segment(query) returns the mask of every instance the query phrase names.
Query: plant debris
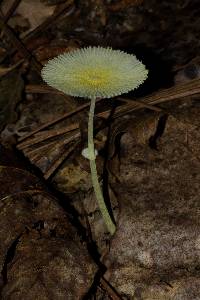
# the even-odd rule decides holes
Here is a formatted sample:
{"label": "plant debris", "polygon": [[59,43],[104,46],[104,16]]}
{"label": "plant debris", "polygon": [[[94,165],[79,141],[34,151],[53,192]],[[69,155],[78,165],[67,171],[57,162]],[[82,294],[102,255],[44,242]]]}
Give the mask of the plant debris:
{"label": "plant debris", "polygon": [[[0,284],[1,299],[93,299],[184,300],[198,299],[200,286],[199,227],[199,155],[200,151],[199,120],[200,71],[199,55],[200,25],[198,16],[200,11],[198,0],[176,1],[134,0],[36,0],[2,0],[0,4],[0,154],[0,265],[1,269]],[[111,47],[133,54],[144,63],[149,71],[149,78],[138,91],[108,100],[98,99],[96,104],[94,129],[95,147],[98,151],[97,166],[100,182],[109,211],[114,217],[117,229],[112,239],[105,227],[93,193],[88,162],[81,154],[87,143],[87,123],[89,102],[73,98],[45,85],[40,74],[42,66],[49,60],[62,53],[89,46]]]}

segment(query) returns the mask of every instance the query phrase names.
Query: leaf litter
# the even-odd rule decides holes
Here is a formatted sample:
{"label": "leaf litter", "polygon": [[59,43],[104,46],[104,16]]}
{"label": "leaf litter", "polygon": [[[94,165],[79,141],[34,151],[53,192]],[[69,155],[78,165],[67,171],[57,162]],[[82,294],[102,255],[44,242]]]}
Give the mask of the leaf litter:
{"label": "leaf litter", "polygon": [[43,299],[56,298],[65,299],[69,297],[76,299],[81,299],[91,285],[97,267],[90,257],[85,246],[80,240],[75,230],[70,223],[67,215],[58,202],[48,191],[43,183],[34,175],[23,169],[4,165],[0,169],[1,194],[0,209],[0,246],[0,264],[2,272],[2,297],[5,299]]}
{"label": "leaf litter", "polygon": [[[145,1],[36,1],[2,1],[1,28],[2,42],[0,46],[1,106],[1,142],[7,147],[16,146],[15,151],[5,162],[5,151],[1,145],[1,214],[0,254],[1,276],[0,285],[2,299],[81,299],[85,297],[89,299],[198,299],[199,282],[199,206],[198,202],[199,186],[199,96],[200,92],[198,54],[198,21],[193,23],[197,1],[180,3]],[[87,103],[73,99],[43,85],[40,76],[40,68],[45,61],[58,54],[91,44],[116,47],[131,52],[138,52],[152,72],[144,90],[132,95],[107,102],[100,100],[97,106],[95,125],[96,130],[95,143],[99,153],[97,165],[105,197],[116,220],[117,233],[111,238],[106,231],[92,191],[88,162],[79,154],[86,143]],[[53,194],[51,188],[62,193],[68,205],[63,207]],[[176,15],[180,26],[175,26],[174,19],[166,18],[169,12]],[[80,241],[79,226],[85,230],[84,243]],[[40,177],[29,170],[33,167],[40,170]],[[76,226],[72,226],[70,221],[73,214]],[[191,37],[184,40],[182,32]],[[157,57],[162,61],[155,66]],[[39,15],[36,6],[41,8]],[[31,15],[31,6],[35,12]],[[18,156],[18,150],[24,157]],[[41,178],[41,173],[46,183]]]}

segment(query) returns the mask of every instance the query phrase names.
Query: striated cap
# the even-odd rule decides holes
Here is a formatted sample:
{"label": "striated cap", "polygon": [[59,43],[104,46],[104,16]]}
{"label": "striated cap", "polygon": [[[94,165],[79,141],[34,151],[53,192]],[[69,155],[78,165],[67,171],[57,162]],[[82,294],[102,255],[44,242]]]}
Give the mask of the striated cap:
{"label": "striated cap", "polygon": [[93,47],[88,47],[62,54],[49,61],[43,68],[41,73],[42,77],[47,84],[69,95],[74,96],[89,98],[97,97],[102,98],[110,98],[130,91],[135,89],[147,79],[148,72],[143,64],[133,55],[131,55],[119,50],[112,50],[111,48]]}

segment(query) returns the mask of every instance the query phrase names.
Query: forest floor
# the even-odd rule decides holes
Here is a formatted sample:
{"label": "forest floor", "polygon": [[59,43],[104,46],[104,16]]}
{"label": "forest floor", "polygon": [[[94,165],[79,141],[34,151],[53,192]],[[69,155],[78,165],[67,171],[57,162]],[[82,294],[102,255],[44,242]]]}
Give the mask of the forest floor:
{"label": "forest floor", "polygon": [[[200,66],[199,45],[200,41],[199,0],[160,1],[148,0],[1,0],[0,5],[0,143],[0,288],[1,298],[6,300],[87,299],[189,300],[200,300],[200,130]],[[135,55],[146,65],[150,76],[138,90],[112,99],[99,99],[95,111],[95,145],[98,150],[97,167],[105,200],[115,221],[117,230],[113,236],[108,233],[101,216],[91,184],[89,163],[80,153],[87,143],[87,125],[89,102],[83,98],[76,99],[47,86],[41,79],[41,67],[50,59],[60,54],[89,46],[113,47]]]}

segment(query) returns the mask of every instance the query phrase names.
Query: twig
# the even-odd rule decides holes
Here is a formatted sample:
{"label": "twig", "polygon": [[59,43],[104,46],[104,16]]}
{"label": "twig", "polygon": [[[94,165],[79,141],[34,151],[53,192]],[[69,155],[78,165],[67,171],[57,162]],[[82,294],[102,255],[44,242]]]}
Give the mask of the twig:
{"label": "twig", "polygon": [[100,282],[103,288],[107,291],[108,295],[113,299],[111,300],[122,300],[122,299],[115,290],[107,281],[104,277],[101,277]]}
{"label": "twig", "polygon": [[[191,96],[200,93],[200,81],[198,78],[187,83],[175,86],[168,89],[163,89],[148,96],[144,97],[138,98],[138,100],[122,98],[122,97],[116,98],[128,104],[117,107],[113,117],[116,118],[127,113],[137,110],[141,108],[147,108],[156,111],[163,111],[154,105],[173,100],[181,99],[187,96]],[[26,92],[41,93],[51,92],[58,94],[63,94],[63,93],[44,86],[30,85],[26,87]],[[110,110],[108,110],[97,114],[101,117],[107,118],[110,113]],[[52,124],[48,124],[49,127]]]}
{"label": "twig", "polygon": [[43,84],[39,85],[34,85],[28,84],[30,85],[26,85],[25,90],[26,93],[31,93],[44,94],[48,93],[61,95],[66,96],[66,94],[51,87]]}
{"label": "twig", "polygon": [[22,0],[15,0],[11,5],[11,6],[7,12],[4,17],[4,22],[7,23],[9,19],[13,14],[17,8],[21,1]]}
{"label": "twig", "polygon": [[61,135],[65,133],[67,133],[79,128],[79,124],[77,122],[66,127],[59,129],[49,130],[51,131],[45,132],[40,132],[42,133],[38,136],[29,140],[29,139],[24,141],[24,142],[19,143],[17,147],[19,150],[23,150],[27,148],[40,142],[42,142],[51,138],[54,137]]}
{"label": "twig", "polygon": [[23,55],[25,59],[32,60],[32,63],[35,68],[38,72],[40,72],[42,65],[36,60],[32,54],[25,46],[17,37],[13,31],[5,22],[5,18],[0,10],[0,28],[2,28],[6,34],[7,34],[10,39],[10,40],[14,47],[18,49]]}
{"label": "twig", "polygon": [[[32,31],[27,33],[24,37],[21,38],[21,42],[25,48],[26,43],[27,43],[39,33],[43,32],[57,20],[63,14],[67,12],[72,5],[74,1],[75,0],[69,0],[65,3],[58,5],[58,8],[53,15],[48,18],[41,24],[33,30]],[[15,49],[10,51],[10,55],[12,55],[14,54],[16,50],[20,51],[20,48]],[[5,18],[4,16],[4,20],[5,22]],[[26,50],[29,52],[27,49]],[[41,67],[40,68],[41,70]]]}
{"label": "twig", "polygon": [[50,26],[62,15],[67,11],[68,11],[70,6],[73,4],[74,0],[69,0],[64,3],[59,5],[58,9],[53,15],[48,18],[41,24],[22,38],[22,40],[25,44],[26,43],[32,39],[35,36],[39,33],[43,32],[45,30]]}
{"label": "twig", "polygon": [[[87,104],[82,105],[71,111],[67,113],[66,113],[50,122],[46,123],[33,131],[26,135],[18,139],[19,142],[23,141],[28,138],[32,136],[36,133],[40,131],[41,130],[45,129],[50,126],[53,125],[54,125],[62,120],[63,120],[83,110],[88,107],[89,107],[90,103],[85,103]],[[103,100],[102,99],[98,99],[96,102],[96,103]]]}
{"label": "twig", "polygon": [[[173,100],[183,99],[184,97],[191,96],[195,95],[200,93],[200,80],[198,79],[194,79],[196,80],[191,80],[190,82],[172,87],[173,88],[165,89],[161,90],[150,95],[145,97],[139,98],[137,102],[130,100],[128,104],[117,107],[113,116],[114,119],[120,117],[133,111],[137,110],[141,108],[148,108],[153,109],[148,105],[154,106],[154,105]],[[103,117],[106,118],[110,115],[110,110],[106,111],[98,114],[99,117]],[[139,105],[138,101],[142,103]],[[120,98],[121,100],[124,98]]]}
{"label": "twig", "polygon": [[5,68],[1,68],[0,71],[0,77],[6,75],[7,74],[19,66],[24,62],[24,59],[22,59],[15,64],[9,67]]}
{"label": "twig", "polygon": [[[139,98],[138,101],[125,99],[120,97],[119,99],[125,102],[128,102],[128,104],[117,107],[115,112],[113,118],[116,118],[127,113],[137,110],[141,108],[147,108],[152,110],[161,111],[161,109],[153,106],[156,104],[158,104],[176,99],[182,99],[183,97],[190,96],[200,93],[200,81],[199,79],[193,80],[188,83],[172,87],[172,88],[161,90],[150,95],[145,97]],[[67,113],[62,116],[55,119],[43,125],[26,135],[18,139],[19,143],[32,136],[36,133],[48,127],[57,123],[62,120],[75,114],[83,110],[89,106],[89,103],[82,105],[72,111]],[[35,93],[43,93],[52,91],[56,93],[52,88],[50,89],[39,86],[39,87],[31,85],[33,86],[27,86],[26,91],[30,90]],[[97,117],[102,117],[106,118],[110,114],[110,110],[96,114],[99,116]],[[57,93],[62,94],[59,90]],[[97,102],[102,100],[98,99]]]}
{"label": "twig", "polygon": [[[142,108],[146,108],[157,111],[162,111],[162,109],[154,106],[156,104],[157,104],[173,100],[174,99],[181,99],[187,96],[191,96],[200,93],[200,80],[194,80],[190,82],[183,85],[175,86],[171,88],[159,91],[148,96],[135,100],[121,98],[117,98],[127,103],[126,104],[116,108],[116,110],[113,116],[114,119],[120,117],[120,116]],[[54,132],[56,136],[57,135],[63,134],[63,129],[56,131],[50,131],[50,133],[44,132],[29,141],[24,141],[29,137],[50,126],[57,123],[62,120],[75,114],[88,107],[90,103],[86,103],[85,105],[80,106],[77,108],[52,121],[45,124],[23,137],[18,140],[25,142],[19,144],[19,148],[23,150],[25,154],[27,154],[36,164],[38,161],[38,156],[40,159],[40,155],[38,155],[38,148],[33,150],[27,149],[30,146],[34,146],[39,142],[54,136]],[[68,155],[63,153],[59,159],[52,165],[48,171],[44,174],[45,178],[49,178],[55,170],[57,166],[61,163],[62,159]],[[36,92],[50,92],[50,90],[46,88],[39,86],[39,88],[36,87],[31,91]],[[107,118],[110,113],[110,109],[101,113],[98,113],[97,116]],[[75,140],[75,136],[72,136],[70,140],[71,141]],[[39,147],[40,151],[46,145]],[[77,124],[73,124],[73,126],[77,126]],[[101,102],[101,99],[96,100]],[[63,141],[59,143],[65,143]],[[48,147],[51,143],[51,141],[48,145]],[[55,143],[52,141],[52,145]]]}
{"label": "twig", "polygon": [[76,143],[71,146],[66,150],[64,150],[64,151],[59,157],[56,161],[54,161],[53,165],[50,165],[52,166],[48,169],[49,170],[45,172],[44,177],[47,180],[55,171],[70,154],[71,153],[72,153],[74,149],[78,144],[78,142]]}
{"label": "twig", "polygon": [[163,110],[162,109],[158,107],[148,104],[143,101],[138,101],[134,99],[132,99],[120,98],[122,97],[118,98],[118,100],[120,100],[127,103],[127,104],[131,104],[131,105],[135,104],[140,107],[143,108],[147,108],[151,110],[159,112]]}
{"label": "twig", "polygon": [[[78,139],[80,136],[80,132],[77,132],[72,135],[68,137],[67,136],[64,140],[56,141],[54,138],[54,140],[47,143],[41,145],[36,148],[32,149],[24,149],[24,153],[29,155],[33,159],[35,159],[35,157],[40,156],[39,150],[41,151],[43,150],[44,152],[44,149],[46,154],[48,148],[49,149],[58,148],[68,144],[76,139]],[[33,145],[37,145],[37,143]]]}

